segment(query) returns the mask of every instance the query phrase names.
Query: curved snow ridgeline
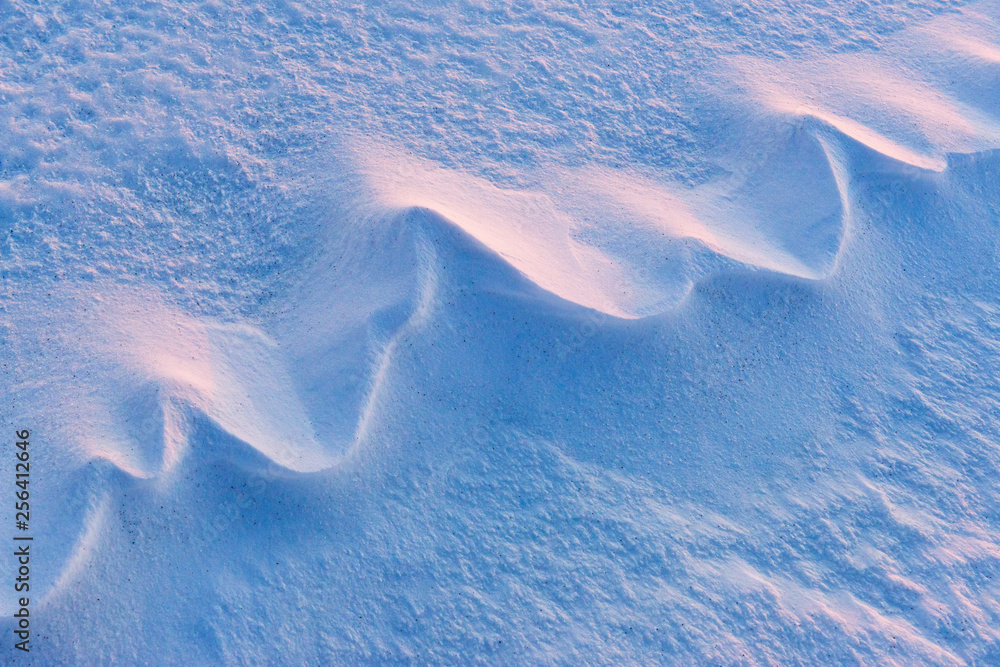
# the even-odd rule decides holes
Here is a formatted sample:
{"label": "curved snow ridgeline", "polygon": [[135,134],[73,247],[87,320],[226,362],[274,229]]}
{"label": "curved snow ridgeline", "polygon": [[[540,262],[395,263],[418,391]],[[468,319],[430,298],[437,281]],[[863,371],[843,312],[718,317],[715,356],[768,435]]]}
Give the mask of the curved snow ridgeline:
{"label": "curved snow ridgeline", "polygon": [[[966,6],[911,3],[895,29],[877,2],[851,20],[819,2],[793,10],[803,23],[773,23],[790,7],[708,4],[688,24],[658,23],[638,8],[461,7],[460,18],[406,5],[363,20],[353,10],[292,4],[186,9],[68,7],[46,18],[15,2],[0,10],[9,28],[0,81],[9,144],[0,155],[0,215],[10,231],[0,255],[4,281],[1,339],[9,423],[33,431],[34,595],[38,664],[150,662],[169,664],[454,662],[791,664],[796,663],[989,664],[1000,656],[1000,374],[996,191],[1000,183],[1000,6],[983,1]],[[538,51],[528,74],[506,80],[503,68],[527,44]],[[356,62],[336,61],[333,37],[349,41]],[[400,62],[428,69],[421,89]],[[144,42],[157,63],[131,49]]]}

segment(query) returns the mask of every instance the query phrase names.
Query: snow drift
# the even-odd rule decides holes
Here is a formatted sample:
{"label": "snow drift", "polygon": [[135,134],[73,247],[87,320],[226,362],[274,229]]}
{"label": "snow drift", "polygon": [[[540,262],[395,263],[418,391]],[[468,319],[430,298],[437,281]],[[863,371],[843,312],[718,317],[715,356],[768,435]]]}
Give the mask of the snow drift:
{"label": "snow drift", "polygon": [[[991,2],[851,5],[655,7],[329,5],[279,3],[128,6],[75,3],[47,13],[16,1],[3,6],[0,214],[8,231],[1,251],[5,422],[34,432],[35,663],[133,662],[170,664],[455,662],[990,664],[1000,657],[998,374],[998,11]],[[9,636],[13,592],[2,597]]]}

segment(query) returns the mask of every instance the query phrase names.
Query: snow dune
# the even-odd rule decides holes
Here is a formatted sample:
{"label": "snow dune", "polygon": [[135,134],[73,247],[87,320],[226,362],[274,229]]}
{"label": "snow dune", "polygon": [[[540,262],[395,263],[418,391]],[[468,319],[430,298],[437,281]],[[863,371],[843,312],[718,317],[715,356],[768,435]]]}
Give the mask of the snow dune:
{"label": "snow dune", "polygon": [[18,1],[2,6],[1,119],[8,139],[0,152],[0,215],[9,231],[0,253],[5,421],[36,434],[34,489],[36,663],[450,663],[991,664],[1000,654],[1000,540],[997,231],[999,4],[827,3],[634,7],[342,5],[278,3],[125,6],[76,3],[47,14]]}

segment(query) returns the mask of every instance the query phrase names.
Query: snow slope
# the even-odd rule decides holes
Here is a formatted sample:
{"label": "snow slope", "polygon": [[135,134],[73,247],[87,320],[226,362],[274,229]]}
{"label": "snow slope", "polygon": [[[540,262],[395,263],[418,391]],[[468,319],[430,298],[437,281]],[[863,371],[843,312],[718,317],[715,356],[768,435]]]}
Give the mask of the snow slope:
{"label": "snow slope", "polygon": [[[27,3],[0,3],[1,396],[6,429],[32,429],[33,664],[495,664],[992,664],[1000,662],[1000,242],[1000,2],[886,2],[436,3]],[[10,647],[14,592],[3,586],[3,662],[27,662]],[[13,490],[3,483],[4,521],[12,522]]]}

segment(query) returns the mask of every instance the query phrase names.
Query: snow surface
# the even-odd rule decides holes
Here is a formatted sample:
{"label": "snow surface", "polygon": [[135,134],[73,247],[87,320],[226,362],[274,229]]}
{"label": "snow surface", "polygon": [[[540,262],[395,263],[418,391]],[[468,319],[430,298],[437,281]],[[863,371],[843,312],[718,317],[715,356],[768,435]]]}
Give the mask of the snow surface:
{"label": "snow surface", "polygon": [[[33,664],[1000,664],[1000,3],[932,0],[569,2],[136,2],[0,0],[0,353],[5,446],[0,484],[5,526],[13,524],[13,429],[32,429]],[[28,663],[12,649],[14,590],[2,583],[2,661]],[[3,549],[3,572],[14,571],[13,550]]]}

